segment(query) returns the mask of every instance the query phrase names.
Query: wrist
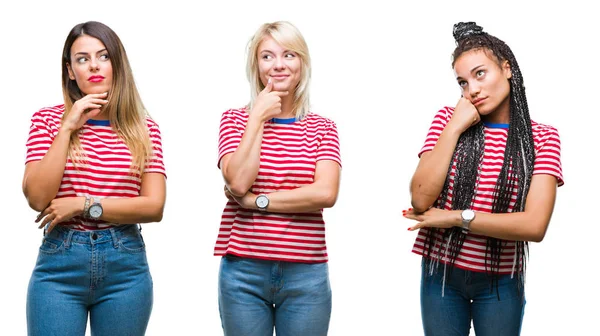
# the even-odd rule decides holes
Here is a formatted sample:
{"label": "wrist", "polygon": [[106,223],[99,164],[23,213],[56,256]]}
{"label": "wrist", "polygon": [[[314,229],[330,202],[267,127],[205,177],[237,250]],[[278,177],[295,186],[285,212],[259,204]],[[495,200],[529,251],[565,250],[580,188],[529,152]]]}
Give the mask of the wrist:
{"label": "wrist", "polygon": [[263,120],[263,113],[260,113],[260,111],[254,109],[250,111],[249,115],[248,124],[253,123],[258,124],[262,124],[267,120]]}
{"label": "wrist", "polygon": [[89,207],[92,203],[92,199],[89,197],[82,196],[80,197],[76,197],[76,202],[79,206],[77,210],[75,215],[78,216],[85,215]]}
{"label": "wrist", "polygon": [[74,131],[74,129],[72,127],[62,124],[58,132],[60,134],[64,134],[70,137],[70,136]]}

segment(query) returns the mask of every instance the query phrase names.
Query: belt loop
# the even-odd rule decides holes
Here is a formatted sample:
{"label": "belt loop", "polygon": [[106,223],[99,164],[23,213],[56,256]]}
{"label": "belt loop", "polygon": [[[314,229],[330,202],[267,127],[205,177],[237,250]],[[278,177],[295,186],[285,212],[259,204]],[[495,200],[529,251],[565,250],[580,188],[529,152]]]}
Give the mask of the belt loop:
{"label": "belt loop", "polygon": [[109,230],[111,234],[113,242],[113,244],[114,248],[118,248],[118,237],[117,237],[115,229],[111,227]]}
{"label": "belt loop", "polygon": [[67,234],[65,240],[65,247],[66,249],[70,248],[70,245],[74,231],[73,229],[69,229],[67,232]]}

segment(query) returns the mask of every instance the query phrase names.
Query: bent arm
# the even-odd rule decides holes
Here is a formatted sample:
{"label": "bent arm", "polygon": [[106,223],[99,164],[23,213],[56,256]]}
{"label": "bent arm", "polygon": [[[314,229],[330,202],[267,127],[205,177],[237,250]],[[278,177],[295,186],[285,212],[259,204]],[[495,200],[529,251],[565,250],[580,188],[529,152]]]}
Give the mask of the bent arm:
{"label": "bent arm", "polygon": [[545,236],[552,214],[555,202],[557,186],[557,180],[554,176],[543,174],[533,175],[530,189],[526,199],[525,210],[521,212],[497,214],[485,213],[477,213],[470,226],[471,232],[491,237],[508,240],[541,242]]}
{"label": "bent arm", "polygon": [[422,154],[418,165],[410,183],[411,203],[416,212],[420,213],[425,211],[432,206],[439,196],[443,188],[452,156],[461,133],[448,125],[442,132],[434,147],[430,152],[426,152]]}
{"label": "bent arm", "polygon": [[260,164],[260,155],[263,132],[263,123],[257,118],[253,118],[251,114],[242,137],[239,144],[233,153],[226,154],[221,159],[219,163],[223,177],[228,188],[234,196],[243,196],[251,187],[257,177]]}
{"label": "bent arm", "polygon": [[39,212],[44,210],[55,197],[59,189],[67,160],[70,140],[71,132],[61,129],[58,133],[49,149],[40,161],[33,161],[26,164],[22,185],[23,192],[31,208]]}
{"label": "bent arm", "polygon": [[140,196],[128,198],[106,198],[101,200],[101,204],[103,209],[103,213],[100,219],[111,223],[126,224],[131,224],[155,222],[159,222],[162,220],[164,207],[166,198],[166,183],[164,175],[160,173],[146,173],[142,175]]}
{"label": "bent arm", "polygon": [[[267,208],[267,212],[280,213],[307,213],[319,211],[322,209],[333,207],[336,202],[339,190],[341,168],[338,163],[332,160],[322,160],[317,162],[316,166],[314,179],[313,183],[295,189],[275,192],[268,194],[269,204]],[[257,209],[255,202],[257,195],[249,193],[245,196],[244,207],[253,209]]]}

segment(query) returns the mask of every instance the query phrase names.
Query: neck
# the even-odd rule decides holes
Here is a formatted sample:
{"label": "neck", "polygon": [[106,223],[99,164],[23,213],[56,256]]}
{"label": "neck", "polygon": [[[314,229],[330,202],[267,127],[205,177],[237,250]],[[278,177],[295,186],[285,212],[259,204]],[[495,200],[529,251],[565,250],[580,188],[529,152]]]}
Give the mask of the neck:
{"label": "neck", "polygon": [[97,120],[109,120],[108,113],[107,111],[103,110],[102,112],[90,119]]}
{"label": "neck", "polygon": [[286,96],[282,97],[281,104],[281,112],[280,114],[275,117],[277,118],[291,118],[295,117],[295,112],[293,109],[293,98],[294,94],[291,92]]}
{"label": "neck", "polygon": [[506,124],[510,123],[510,99],[508,96],[493,112],[481,118],[486,122],[498,124]]}

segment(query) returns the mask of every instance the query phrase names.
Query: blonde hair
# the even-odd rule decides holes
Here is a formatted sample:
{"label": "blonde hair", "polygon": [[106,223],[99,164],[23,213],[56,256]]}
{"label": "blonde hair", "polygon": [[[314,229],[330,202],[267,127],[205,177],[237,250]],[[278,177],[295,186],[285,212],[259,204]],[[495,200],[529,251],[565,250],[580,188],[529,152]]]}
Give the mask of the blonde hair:
{"label": "blonde hair", "polygon": [[307,44],[298,29],[293,25],[286,21],[279,21],[271,23],[266,23],[260,26],[248,44],[246,73],[250,84],[251,96],[249,107],[251,109],[258,95],[265,87],[260,79],[258,64],[258,49],[263,40],[267,37],[270,37],[283,47],[297,54],[301,62],[301,78],[294,92],[294,99],[292,107],[297,119],[301,119],[309,112],[309,89],[311,74],[311,62]]}
{"label": "blonde hair", "polygon": [[[72,45],[79,36],[86,35],[96,38],[102,42],[106,48],[109,55],[112,68],[112,86],[109,93],[108,102],[103,108],[107,113],[110,124],[117,135],[126,145],[132,154],[132,162],[131,169],[133,174],[137,170],[141,175],[147,162],[152,154],[152,146],[148,132],[146,117],[148,116],[136,87],[130,65],[123,45],[114,31],[107,26],[99,22],[90,21],[75,26],[68,35],[63,49],[62,66],[62,84],[65,109],[63,120],[68,116],[75,102],[85,96],[80,90],[75,81],[69,78],[67,64],[71,64],[70,54]],[[74,164],[80,163],[84,160],[84,155],[79,137],[79,132],[74,132],[71,136],[71,143],[69,154]]]}

